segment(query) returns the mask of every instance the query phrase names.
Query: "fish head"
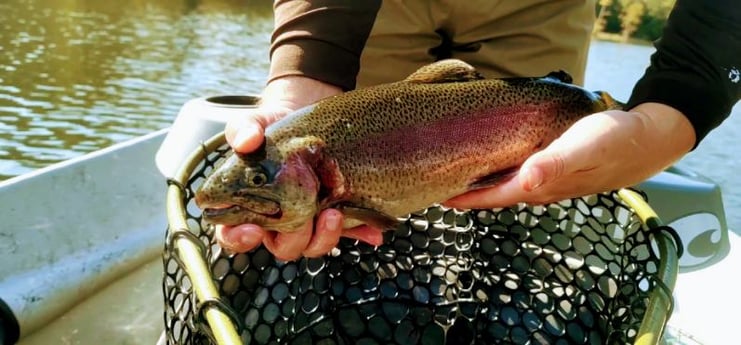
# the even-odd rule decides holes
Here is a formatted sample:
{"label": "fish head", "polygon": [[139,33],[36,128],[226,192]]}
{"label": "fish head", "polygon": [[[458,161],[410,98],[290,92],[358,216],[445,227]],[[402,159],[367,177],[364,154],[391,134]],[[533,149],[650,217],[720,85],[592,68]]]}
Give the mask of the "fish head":
{"label": "fish head", "polygon": [[273,158],[263,152],[257,152],[248,155],[233,154],[212,172],[196,192],[195,199],[197,206],[203,210],[202,216],[204,221],[214,224],[232,225],[245,224],[256,224],[266,229],[287,232],[297,231],[304,222],[312,219],[317,210],[317,198],[319,183],[313,170],[300,153],[290,153],[282,158]]}

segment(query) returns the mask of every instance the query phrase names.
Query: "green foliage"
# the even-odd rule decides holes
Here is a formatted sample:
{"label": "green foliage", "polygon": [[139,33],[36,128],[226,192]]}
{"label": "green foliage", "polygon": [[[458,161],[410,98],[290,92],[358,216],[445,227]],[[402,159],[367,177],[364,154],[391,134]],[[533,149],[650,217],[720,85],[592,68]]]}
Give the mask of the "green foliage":
{"label": "green foliage", "polygon": [[627,4],[624,9],[620,16],[621,24],[621,34],[623,37],[624,42],[633,35],[633,34],[643,22],[644,16],[647,13],[645,4],[641,1],[634,1]]}
{"label": "green foliage", "polygon": [[597,4],[597,21],[595,27],[595,33],[604,33],[620,35],[622,41],[626,41],[631,38],[654,41],[660,37],[664,25],[676,0],[600,0]]}
{"label": "green foliage", "polygon": [[598,15],[595,27],[595,32],[602,32],[615,33],[620,32],[621,24],[619,14],[622,13],[622,5],[620,1],[608,0],[600,0],[598,4]]}
{"label": "green foliage", "polygon": [[634,38],[644,40],[653,41],[657,39],[661,36],[664,24],[665,24],[666,20],[662,18],[645,15],[641,24],[633,35]]}

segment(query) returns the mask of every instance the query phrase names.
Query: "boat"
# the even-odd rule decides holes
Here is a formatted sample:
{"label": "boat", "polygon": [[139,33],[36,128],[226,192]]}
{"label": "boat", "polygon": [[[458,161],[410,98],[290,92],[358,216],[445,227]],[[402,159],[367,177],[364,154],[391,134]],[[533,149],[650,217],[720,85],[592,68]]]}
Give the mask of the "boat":
{"label": "boat", "polygon": [[[253,101],[243,97],[226,95],[194,99],[187,103],[171,128],[165,129],[23,175],[0,182],[0,258],[0,345],[73,344],[156,344],[164,331],[164,304],[162,287],[163,265],[162,254],[167,226],[165,196],[168,179],[184,155],[198,148],[199,143],[222,129],[226,117]],[[727,229],[719,186],[696,172],[672,167],[648,180],[639,187],[647,193],[649,202],[659,215],[681,235],[685,254],[680,258],[680,274],[674,290],[675,304],[665,338],[667,344],[724,344],[735,338],[733,318],[729,314],[741,310],[741,299],[737,292],[739,286],[726,278],[736,273],[741,257],[741,236]],[[180,128],[202,128],[201,132],[184,140]],[[201,118],[204,108],[211,114],[206,120]],[[195,127],[193,121],[203,121]]]}

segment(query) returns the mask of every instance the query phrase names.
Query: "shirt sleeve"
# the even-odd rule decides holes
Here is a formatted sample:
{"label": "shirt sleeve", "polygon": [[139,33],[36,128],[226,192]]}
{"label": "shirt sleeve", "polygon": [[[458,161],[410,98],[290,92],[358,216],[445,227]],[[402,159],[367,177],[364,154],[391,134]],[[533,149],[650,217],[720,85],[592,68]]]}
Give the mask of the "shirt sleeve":
{"label": "shirt sleeve", "polygon": [[741,9],[736,0],[677,0],[664,29],[662,36],[656,43],[656,51],[651,58],[651,64],[634,88],[628,103],[628,109],[645,102],[657,102],[671,106],[680,111],[689,119],[696,132],[696,145],[713,129],[726,119],[735,103],[741,98]]}
{"label": "shirt sleeve", "polygon": [[338,86],[345,90],[355,89],[361,54],[371,30],[382,0],[276,0],[274,4],[275,27],[273,33],[270,52],[271,62],[269,80],[292,75],[305,76]]}

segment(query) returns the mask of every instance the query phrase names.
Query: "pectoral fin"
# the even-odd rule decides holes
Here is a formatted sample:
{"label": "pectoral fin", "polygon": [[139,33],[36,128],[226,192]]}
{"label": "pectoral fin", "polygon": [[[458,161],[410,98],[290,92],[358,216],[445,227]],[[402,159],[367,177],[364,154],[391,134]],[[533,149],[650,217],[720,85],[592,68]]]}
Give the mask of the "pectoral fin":
{"label": "pectoral fin", "polygon": [[512,178],[518,173],[519,167],[514,167],[503,170],[487,175],[481,177],[477,179],[469,185],[469,190],[482,189],[480,188],[492,187],[496,185],[506,181]]}
{"label": "pectoral fin", "polygon": [[[334,206],[339,210],[348,218],[356,219],[357,220],[372,227],[384,230],[392,230],[396,228],[400,222],[397,218],[372,209],[359,207],[352,205],[345,204]],[[360,225],[355,222],[351,222],[346,220],[346,224]]]}
{"label": "pectoral fin", "polygon": [[436,83],[459,82],[477,80],[483,79],[483,76],[472,66],[460,60],[454,59],[446,59],[422,67],[407,77],[404,81],[420,83]]}

